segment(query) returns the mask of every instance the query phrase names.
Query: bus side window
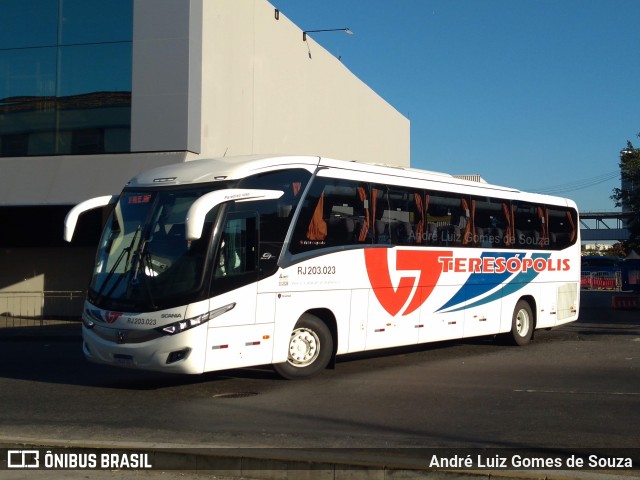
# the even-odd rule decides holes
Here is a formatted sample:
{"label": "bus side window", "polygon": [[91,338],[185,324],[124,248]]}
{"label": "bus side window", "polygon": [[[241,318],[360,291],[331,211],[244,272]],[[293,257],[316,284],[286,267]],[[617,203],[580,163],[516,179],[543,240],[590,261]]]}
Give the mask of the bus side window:
{"label": "bus side window", "polygon": [[240,183],[240,187],[247,188],[279,190],[284,194],[278,199],[274,200],[250,202],[246,204],[259,214],[259,228],[260,232],[258,248],[259,270],[262,278],[273,274],[277,269],[277,262],[295,211],[311,175],[308,171],[300,169],[287,170],[262,173],[248,177]]}
{"label": "bus side window", "polygon": [[[253,282],[257,280],[258,265],[257,258],[257,214],[253,212],[235,212],[228,214],[214,261],[214,276],[213,293],[219,294]],[[224,278],[224,281],[216,281]]]}
{"label": "bus side window", "polygon": [[434,244],[438,245],[453,246],[460,246],[464,245],[464,240],[467,233],[467,218],[468,203],[465,197],[455,194],[445,194],[439,192],[435,193],[430,193],[430,198],[427,213],[428,238],[434,238]]}
{"label": "bus side window", "polygon": [[326,190],[329,206],[328,231],[327,238],[329,246],[358,245],[372,244],[375,234],[375,224],[374,220],[375,204],[369,184],[350,181],[340,180]]}
{"label": "bus side window", "polygon": [[503,207],[503,201],[490,198],[475,199],[475,207],[473,245],[484,248],[503,248],[509,245],[508,234],[508,220],[506,216],[508,209]]}
{"label": "bus side window", "polygon": [[373,233],[373,242],[377,244],[390,244],[392,236],[391,233],[392,225],[392,221],[389,214],[390,204],[390,193],[386,185],[373,185],[371,189],[371,202],[372,210],[371,214]]}
{"label": "bus side window", "polygon": [[576,218],[575,211],[567,209],[548,207],[548,225],[550,248],[558,250],[563,249],[573,244],[577,238],[576,223]]}
{"label": "bus side window", "polygon": [[327,232],[326,217],[327,219],[325,196],[325,188],[326,180],[322,179],[317,179],[312,186],[300,207],[300,211],[296,223],[293,227],[292,237],[289,249],[294,254],[300,253],[326,246],[326,238]]}
{"label": "bus side window", "polygon": [[301,208],[297,223],[294,227],[290,250],[294,254],[321,248],[372,243],[374,232],[372,225],[372,217],[373,213],[371,193],[368,185],[340,179],[320,178],[315,181]]}
{"label": "bus side window", "polygon": [[425,231],[426,215],[426,209],[428,205],[428,197],[422,191],[393,186],[372,186],[373,215],[376,234],[376,243],[390,243],[394,245],[423,245],[429,242]]}
{"label": "bus side window", "polygon": [[541,243],[543,235],[541,219],[538,212],[538,206],[521,202],[513,202],[515,226],[515,246],[519,248],[526,248],[535,249],[543,247]]}

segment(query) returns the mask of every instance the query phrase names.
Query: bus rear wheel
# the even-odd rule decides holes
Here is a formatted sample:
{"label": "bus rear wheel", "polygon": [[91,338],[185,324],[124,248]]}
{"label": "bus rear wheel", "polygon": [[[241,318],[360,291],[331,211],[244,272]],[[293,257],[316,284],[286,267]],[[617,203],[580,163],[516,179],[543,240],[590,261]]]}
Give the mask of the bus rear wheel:
{"label": "bus rear wheel", "polygon": [[515,344],[520,346],[528,344],[531,340],[534,328],[534,318],[530,304],[524,300],[519,300],[515,306],[512,318],[511,338]]}
{"label": "bus rear wheel", "polygon": [[278,374],[287,379],[297,379],[311,376],[326,368],[331,358],[333,350],[333,339],[327,326],[320,318],[310,314],[304,314],[297,322],[292,332],[289,340],[287,362],[273,365]]}

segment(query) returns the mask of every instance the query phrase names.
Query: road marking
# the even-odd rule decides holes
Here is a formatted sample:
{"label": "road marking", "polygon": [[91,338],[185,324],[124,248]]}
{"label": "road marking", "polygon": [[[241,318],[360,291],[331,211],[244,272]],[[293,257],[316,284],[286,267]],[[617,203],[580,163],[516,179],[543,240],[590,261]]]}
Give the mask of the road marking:
{"label": "road marking", "polygon": [[632,396],[640,396],[640,392],[604,392],[588,391],[566,390],[548,390],[526,389],[514,389],[514,392],[523,393],[536,393],[559,394],[569,394],[592,395],[616,395],[623,396],[627,395]]}

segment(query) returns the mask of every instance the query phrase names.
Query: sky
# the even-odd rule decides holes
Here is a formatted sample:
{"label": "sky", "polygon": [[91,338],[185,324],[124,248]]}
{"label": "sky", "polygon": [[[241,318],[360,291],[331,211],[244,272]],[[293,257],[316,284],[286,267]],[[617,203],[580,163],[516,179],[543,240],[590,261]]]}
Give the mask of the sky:
{"label": "sky", "polygon": [[335,32],[309,34],[374,91],[411,121],[411,167],[456,174],[479,174],[490,183],[572,198],[582,211],[617,211],[610,197],[613,189],[620,186],[619,153],[630,142],[640,148],[640,0],[269,0],[274,6],[303,30],[349,27],[353,35]]}

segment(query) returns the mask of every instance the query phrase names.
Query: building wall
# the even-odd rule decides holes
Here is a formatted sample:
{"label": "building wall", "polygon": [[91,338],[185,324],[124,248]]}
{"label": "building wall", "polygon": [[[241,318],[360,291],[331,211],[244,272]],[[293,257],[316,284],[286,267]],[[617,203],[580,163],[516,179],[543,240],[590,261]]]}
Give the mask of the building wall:
{"label": "building wall", "polygon": [[308,36],[308,44],[302,41],[302,31],[281,13],[276,20],[273,6],[264,0],[216,0],[204,2],[202,121],[202,151],[206,156],[233,155],[253,153],[296,153],[405,166],[410,164],[409,121],[345,67],[341,62]]}
{"label": "building wall", "polygon": [[132,96],[132,151],[146,152],[173,151],[186,151],[200,153],[201,90],[202,76],[202,18],[203,0],[134,0]]}
{"label": "building wall", "polygon": [[0,271],[0,328],[4,325],[26,326],[30,324],[21,320],[36,320],[42,318],[79,318],[82,311],[83,295],[79,292],[84,292],[91,274],[95,253],[95,247],[58,248],[54,247],[50,248],[37,248],[0,249],[0,263],[3,267]]}
{"label": "building wall", "polygon": [[48,157],[22,157],[0,158],[0,207],[12,205],[73,205],[85,199],[108,194],[117,194],[129,180],[139,172],[158,166],[185,161],[187,155],[183,152],[160,153],[83,155]]}

